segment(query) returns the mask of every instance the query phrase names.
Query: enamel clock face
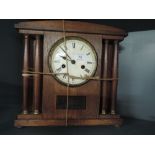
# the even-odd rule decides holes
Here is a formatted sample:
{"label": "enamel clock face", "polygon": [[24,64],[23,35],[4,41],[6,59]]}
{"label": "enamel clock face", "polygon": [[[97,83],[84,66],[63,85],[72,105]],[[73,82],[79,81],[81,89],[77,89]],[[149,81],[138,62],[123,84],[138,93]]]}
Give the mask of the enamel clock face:
{"label": "enamel clock face", "polygon": [[[78,86],[83,84],[87,82],[89,80],[84,78],[87,77],[92,77],[95,73],[97,66],[97,57],[96,52],[94,48],[89,42],[84,39],[77,37],[66,37],[66,40],[62,39],[56,42],[52,47],[49,53],[49,68],[52,73],[59,73],[52,76],[61,83],[62,83],[66,85],[73,86]],[[68,75],[65,74],[68,73]]]}

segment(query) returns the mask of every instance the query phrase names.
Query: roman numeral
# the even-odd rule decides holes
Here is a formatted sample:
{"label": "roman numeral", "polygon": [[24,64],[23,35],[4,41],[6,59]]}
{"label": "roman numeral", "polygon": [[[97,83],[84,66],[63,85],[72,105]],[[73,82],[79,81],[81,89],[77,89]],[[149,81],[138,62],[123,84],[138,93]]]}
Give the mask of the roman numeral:
{"label": "roman numeral", "polygon": [[56,73],[57,71],[58,73],[62,70],[61,66],[60,68],[56,69]]}
{"label": "roman numeral", "polygon": [[93,64],[93,62],[87,62],[87,64]]}
{"label": "roman numeral", "polygon": [[75,48],[75,43],[72,43],[72,47]]}
{"label": "roman numeral", "polygon": [[83,50],[84,46],[82,46],[80,50]]}
{"label": "roman numeral", "polygon": [[66,74],[65,75],[64,73],[63,78],[66,79]]}
{"label": "roman numeral", "polygon": [[88,56],[91,54],[89,53],[85,54]]}
{"label": "roman numeral", "polygon": [[84,71],[88,73],[90,73],[90,70],[86,68]]}

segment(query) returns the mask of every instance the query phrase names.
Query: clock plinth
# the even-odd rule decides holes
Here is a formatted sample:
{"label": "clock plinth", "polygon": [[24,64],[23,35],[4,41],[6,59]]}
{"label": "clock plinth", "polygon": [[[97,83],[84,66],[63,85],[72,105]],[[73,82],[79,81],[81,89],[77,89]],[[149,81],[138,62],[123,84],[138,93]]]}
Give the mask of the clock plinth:
{"label": "clock plinth", "polygon": [[20,33],[24,35],[24,52],[23,75],[23,110],[22,114],[17,116],[17,120],[15,122],[15,126],[19,127],[24,126],[44,126],[87,125],[110,125],[119,126],[122,124],[122,120],[117,113],[116,108],[118,76],[118,52],[119,42],[123,40],[126,34],[123,30],[107,26],[87,23],[65,21],[65,37],[63,31],[63,21],[35,21],[33,22],[26,22],[17,24],[15,28],[18,28]]}
{"label": "clock plinth", "polygon": [[[31,115],[18,115],[18,120],[15,121],[15,125],[16,127],[29,126],[65,126],[66,124],[66,120],[62,119],[50,119],[48,116],[48,118],[42,115],[35,115],[37,116]],[[68,123],[68,126],[91,126],[108,125],[112,125],[118,127],[116,126],[121,126],[123,122],[123,119],[118,115],[104,115],[99,118],[95,119],[69,119],[67,125]]]}

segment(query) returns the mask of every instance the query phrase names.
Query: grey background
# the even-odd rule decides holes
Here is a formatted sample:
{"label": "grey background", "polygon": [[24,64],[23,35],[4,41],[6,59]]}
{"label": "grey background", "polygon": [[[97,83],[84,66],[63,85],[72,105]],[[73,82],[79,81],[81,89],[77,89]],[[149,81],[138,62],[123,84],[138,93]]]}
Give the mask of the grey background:
{"label": "grey background", "polygon": [[[120,77],[119,81],[118,98],[118,110],[120,114],[124,116],[147,120],[155,121],[155,68],[155,31],[142,31],[140,32],[130,32],[128,37],[121,43],[121,50],[119,60],[119,71]],[[22,69],[23,45],[22,38],[17,32],[14,27],[14,24],[23,20],[0,20],[0,99],[1,99],[0,103],[1,109],[5,107],[7,109],[11,109],[11,114],[8,110],[4,113],[8,116],[12,117],[12,113],[14,113],[14,117],[16,117],[16,114],[20,112],[21,105],[22,89],[22,79],[21,75]],[[123,28],[128,31],[132,31],[140,29],[155,29],[155,22],[151,20],[147,21],[129,20],[88,20],[93,22],[115,26]],[[0,117],[6,121],[6,116],[1,114],[0,113]]]}
{"label": "grey background", "polygon": [[133,32],[129,33],[129,35],[121,44],[121,48],[119,60],[120,63],[119,68],[120,79],[119,83],[118,96],[118,109],[122,115],[136,118],[141,119],[155,121],[155,31],[143,31],[139,32]]}

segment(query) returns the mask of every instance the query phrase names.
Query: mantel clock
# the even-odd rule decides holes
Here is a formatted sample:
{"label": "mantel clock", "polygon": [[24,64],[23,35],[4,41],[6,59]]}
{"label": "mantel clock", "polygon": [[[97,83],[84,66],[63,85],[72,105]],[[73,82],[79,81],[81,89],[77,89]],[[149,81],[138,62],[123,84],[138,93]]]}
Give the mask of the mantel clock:
{"label": "mantel clock", "polygon": [[15,25],[18,30],[24,37],[24,48],[23,71],[23,94],[22,113],[17,116],[17,120],[15,122],[15,126],[19,127],[24,126],[53,126],[76,125],[113,125],[118,126],[122,124],[122,120],[116,111],[116,102],[118,78],[118,58],[119,42],[122,41],[127,34],[124,30],[108,26],[88,23],[59,20],[50,20],[46,21],[38,21],[22,22]]}

